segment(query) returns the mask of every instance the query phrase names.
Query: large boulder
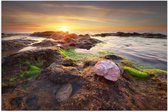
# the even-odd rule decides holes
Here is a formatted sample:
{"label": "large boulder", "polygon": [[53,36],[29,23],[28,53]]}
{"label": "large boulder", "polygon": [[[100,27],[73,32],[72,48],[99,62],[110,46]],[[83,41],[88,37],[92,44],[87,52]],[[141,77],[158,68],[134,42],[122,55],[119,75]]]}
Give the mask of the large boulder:
{"label": "large boulder", "polygon": [[2,43],[2,50],[3,52],[7,52],[8,50],[8,52],[14,50],[18,50],[22,49],[22,48],[27,46],[32,43],[36,41],[32,40],[27,40],[21,39],[18,39],[14,40],[3,40]]}
{"label": "large boulder", "polygon": [[67,44],[69,44],[69,46],[73,46],[77,48],[85,49],[89,49],[95,46],[96,44],[101,42],[101,41],[97,39],[89,38],[91,37],[87,35],[86,37],[84,36],[80,37],[75,40],[71,41]]}

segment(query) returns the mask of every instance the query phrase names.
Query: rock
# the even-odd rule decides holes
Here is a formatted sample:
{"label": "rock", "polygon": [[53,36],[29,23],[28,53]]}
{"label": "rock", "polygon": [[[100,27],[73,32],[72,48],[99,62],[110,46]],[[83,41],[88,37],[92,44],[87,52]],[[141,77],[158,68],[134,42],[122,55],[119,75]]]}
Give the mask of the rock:
{"label": "rock", "polygon": [[52,82],[56,84],[64,84],[73,80],[79,77],[69,74],[66,74],[58,72],[56,73],[57,72],[49,74],[48,79]]}
{"label": "rock", "polygon": [[103,33],[99,34],[92,35],[94,36],[102,36],[100,37],[112,36],[115,34],[113,33]]}
{"label": "rock", "polygon": [[11,104],[13,106],[16,108],[17,108],[21,107],[22,99],[22,97],[16,97],[12,99]]}
{"label": "rock", "polygon": [[61,102],[64,101],[68,100],[71,95],[73,89],[71,84],[66,84],[64,85],[60,88],[56,94],[56,97],[57,101]]}
{"label": "rock", "polygon": [[74,66],[75,65],[73,61],[74,60],[68,59],[62,61],[62,65],[67,66]]}
{"label": "rock", "polygon": [[57,31],[58,32],[54,31],[45,31],[43,32],[35,32],[32,34],[30,35],[33,36],[37,36],[42,37],[51,38],[55,40],[65,40],[63,41],[68,42],[72,39],[75,39],[79,37],[75,34],[73,33],[72,33]]}
{"label": "rock", "polygon": [[26,36],[29,36],[29,33],[2,33],[2,38],[14,36],[24,36],[22,35]]}
{"label": "rock", "polygon": [[[31,64],[33,65],[40,66],[41,69],[45,68],[51,64],[51,63],[55,62],[59,63],[62,58],[61,58],[60,54],[56,51],[49,49],[45,49],[43,50],[31,51],[23,52],[12,55],[5,57],[4,56],[4,60],[2,64],[3,67],[2,68],[3,73],[2,80],[6,82],[6,80],[8,80],[12,77],[20,77],[21,72],[27,70],[28,68]],[[15,86],[23,81],[23,80],[19,79],[11,86]],[[4,87],[3,90],[3,92],[11,90]],[[7,83],[7,84],[11,85],[9,80]]]}
{"label": "rock", "polygon": [[83,49],[89,49],[96,45],[96,44],[102,42],[100,40],[91,38],[89,35],[85,35],[87,36],[80,36],[74,40],[69,41],[68,46],[71,46]]}
{"label": "rock", "polygon": [[47,67],[48,70],[54,73],[55,71],[58,72],[58,71],[63,72],[63,71],[59,66],[58,64],[54,62],[54,64],[53,62],[50,66],[49,64],[49,67]]}
{"label": "rock", "polygon": [[29,46],[27,45],[36,41],[32,40],[27,40],[21,39],[17,39],[15,40],[3,40],[2,43],[2,51],[5,52],[15,50],[19,50],[23,48],[24,47]]}
{"label": "rock", "polygon": [[94,66],[95,65],[97,61],[92,61],[88,60],[90,61],[85,61],[83,64],[83,68],[89,67],[90,66]]}
{"label": "rock", "polygon": [[99,36],[103,37],[110,36],[115,36],[126,37],[130,37],[130,36],[134,37],[138,37],[151,38],[156,38],[165,39],[168,37],[166,35],[158,33],[152,34],[154,33],[139,33],[135,32],[131,33],[119,32],[115,32],[117,33],[106,33],[96,34],[92,36]]}
{"label": "rock", "polygon": [[32,36],[45,37],[48,37],[54,34],[56,32],[52,31],[46,31],[42,32],[35,32],[29,35]]}
{"label": "rock", "polygon": [[89,37],[85,38],[87,37],[81,37],[83,38],[79,38],[79,39],[75,45],[75,47],[89,50],[91,48],[95,46],[96,44],[102,42],[100,40],[91,38]]}
{"label": "rock", "polygon": [[72,34],[65,35],[64,40],[66,42],[71,42],[69,41],[74,40],[78,38],[79,38],[76,34],[72,33]]}
{"label": "rock", "polygon": [[2,93],[12,92],[15,88],[15,86],[2,86]]}
{"label": "rock", "polygon": [[24,102],[27,110],[37,110],[39,108],[38,103],[38,97],[34,95],[28,95],[25,99],[25,101]]}
{"label": "rock", "polygon": [[[51,38],[55,40],[60,40],[64,42],[64,44],[62,46],[65,48],[69,48],[67,47],[71,46],[84,49],[89,49],[94,46],[98,43],[101,42],[100,40],[92,38],[88,35],[87,34],[85,35],[77,35],[73,33],[63,32],[62,32],[47,31],[43,32],[36,32],[30,35],[33,36],[37,36]],[[40,44],[36,43],[38,44],[33,44],[36,45],[42,45],[39,43]],[[52,46],[53,44],[50,41],[50,43]],[[48,45],[49,43],[44,43]]]}
{"label": "rock", "polygon": [[42,41],[43,42],[33,44],[33,46],[37,46],[44,47],[55,46],[59,44],[55,41],[49,40],[46,40]]}
{"label": "rock", "polygon": [[56,84],[64,84],[70,82],[79,78],[81,78],[77,75],[80,75],[79,71],[74,67],[65,67],[61,65],[55,64],[57,63],[52,63],[48,68],[42,71],[41,75],[38,76],[37,79],[47,79],[52,82]]}
{"label": "rock", "polygon": [[113,60],[122,60],[123,58],[119,56],[115,55],[107,55],[103,58]]}

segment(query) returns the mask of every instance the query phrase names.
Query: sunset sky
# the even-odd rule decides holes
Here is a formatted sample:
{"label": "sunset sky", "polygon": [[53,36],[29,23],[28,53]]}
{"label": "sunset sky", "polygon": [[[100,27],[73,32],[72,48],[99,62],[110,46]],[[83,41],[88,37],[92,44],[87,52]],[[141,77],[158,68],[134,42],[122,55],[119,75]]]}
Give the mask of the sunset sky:
{"label": "sunset sky", "polygon": [[52,1],[48,2],[32,1],[19,2],[13,1],[2,1],[2,32],[25,32],[46,31],[51,30],[55,31],[62,30],[67,30],[71,32],[114,32],[118,31],[131,32],[135,31],[140,32],[155,32],[166,33],[167,29],[167,5],[166,1],[154,2],[147,2],[143,1],[135,2],[122,1],[118,2],[113,1],[103,2],[98,2],[94,1],[90,2],[64,2]]}

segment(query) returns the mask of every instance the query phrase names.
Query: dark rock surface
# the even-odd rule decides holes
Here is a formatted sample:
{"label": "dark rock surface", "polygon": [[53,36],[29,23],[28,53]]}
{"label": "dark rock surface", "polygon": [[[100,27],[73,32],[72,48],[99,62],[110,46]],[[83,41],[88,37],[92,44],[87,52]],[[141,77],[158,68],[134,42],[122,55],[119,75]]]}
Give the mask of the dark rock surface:
{"label": "dark rock surface", "polygon": [[13,84],[13,82],[12,84],[9,78],[11,77],[15,77],[16,79],[20,77],[21,72],[27,69],[30,64],[37,64],[43,68],[47,67],[48,66],[52,63],[56,61],[57,61],[62,58],[59,53],[58,53],[54,50],[50,49],[46,49],[44,50],[30,51],[18,53],[3,58],[2,67],[2,79],[4,83],[3,86],[3,91],[11,91],[9,90],[13,89],[8,87],[12,87],[18,84],[19,83],[23,83],[21,82],[25,80],[17,81]]}
{"label": "dark rock surface", "polygon": [[68,59],[66,59],[62,61],[62,65],[67,66],[75,66],[76,64],[72,61],[74,60]]}
{"label": "dark rock surface", "polygon": [[18,50],[22,49],[22,48],[27,46],[32,43],[36,41],[32,40],[27,40],[21,39],[17,39],[15,40],[3,40],[2,43],[2,50],[3,52],[7,51]]}
{"label": "dark rock surface", "polygon": [[76,40],[76,41],[69,44],[69,46],[73,46],[77,48],[88,49],[88,50],[96,45],[96,44],[102,42],[99,40],[88,37],[83,37]]}
{"label": "dark rock surface", "polygon": [[113,60],[122,60],[123,58],[119,56],[115,55],[107,55],[103,58]]}

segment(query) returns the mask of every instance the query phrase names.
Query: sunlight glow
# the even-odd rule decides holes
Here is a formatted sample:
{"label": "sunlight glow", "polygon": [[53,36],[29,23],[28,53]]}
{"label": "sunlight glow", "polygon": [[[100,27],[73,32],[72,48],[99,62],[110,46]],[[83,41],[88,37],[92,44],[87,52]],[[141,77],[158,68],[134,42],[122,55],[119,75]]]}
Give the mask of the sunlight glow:
{"label": "sunlight glow", "polygon": [[69,32],[69,27],[65,26],[60,26],[59,30],[65,32]]}

